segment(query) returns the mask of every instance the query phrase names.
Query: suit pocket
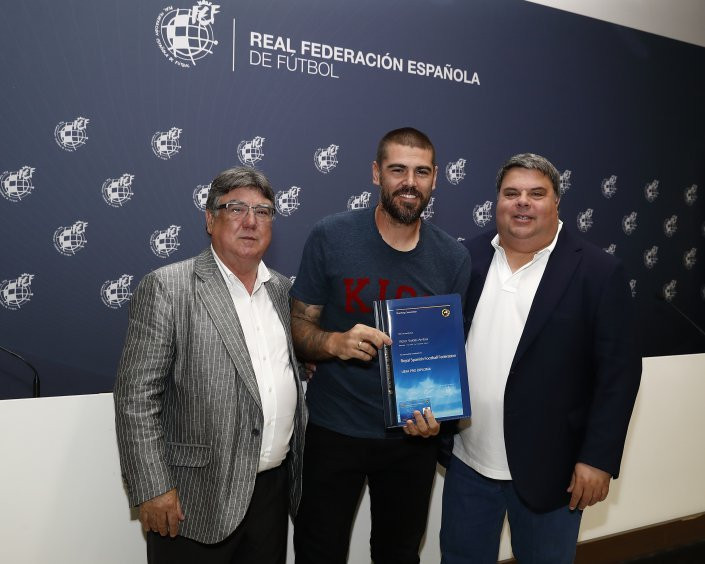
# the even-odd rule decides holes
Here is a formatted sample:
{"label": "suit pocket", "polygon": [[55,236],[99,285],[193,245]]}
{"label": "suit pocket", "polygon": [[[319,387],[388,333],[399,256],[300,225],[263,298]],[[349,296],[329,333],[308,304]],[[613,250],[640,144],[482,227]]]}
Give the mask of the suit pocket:
{"label": "suit pocket", "polygon": [[196,467],[201,467],[205,466],[210,462],[211,454],[211,447],[207,445],[176,443],[171,443],[167,442],[165,454],[166,458],[168,464],[173,466]]}

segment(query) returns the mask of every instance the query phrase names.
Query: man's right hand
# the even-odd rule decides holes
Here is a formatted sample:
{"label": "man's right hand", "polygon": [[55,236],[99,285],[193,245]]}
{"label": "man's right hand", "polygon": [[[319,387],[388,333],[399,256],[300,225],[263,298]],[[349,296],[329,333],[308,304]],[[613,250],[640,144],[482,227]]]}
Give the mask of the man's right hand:
{"label": "man's right hand", "polygon": [[304,361],[315,362],[336,358],[346,360],[354,358],[365,361],[369,361],[377,355],[377,349],[381,348],[383,344],[391,345],[391,340],[388,335],[372,327],[362,324],[358,324],[345,332],[330,332],[323,330],[320,326],[320,320],[324,306],[304,303],[296,299],[292,299],[291,306],[291,324],[292,336],[296,352]]}
{"label": "man's right hand", "polygon": [[142,503],[139,507],[139,517],[142,527],[145,532],[153,531],[163,536],[169,535],[170,537],[174,537],[178,535],[180,522],[184,520],[185,516],[181,508],[177,490],[173,489]]}
{"label": "man's right hand", "polygon": [[361,324],[356,324],[353,328],[343,333],[331,333],[327,345],[329,350],[332,355],[346,361],[353,358],[365,361],[369,361],[377,355],[377,350],[384,345],[391,345],[392,342],[389,336],[383,332],[371,327]]}

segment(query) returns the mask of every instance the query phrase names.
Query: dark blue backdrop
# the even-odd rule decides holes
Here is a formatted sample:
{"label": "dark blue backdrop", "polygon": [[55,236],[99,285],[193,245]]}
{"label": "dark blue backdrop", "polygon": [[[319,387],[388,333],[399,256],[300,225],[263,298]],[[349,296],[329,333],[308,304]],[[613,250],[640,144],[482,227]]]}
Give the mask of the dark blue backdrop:
{"label": "dark blue backdrop", "polygon": [[[45,396],[110,391],[124,336],[130,293],[146,272],[193,255],[208,244],[197,194],[220,170],[241,162],[253,163],[270,177],[278,194],[274,241],[264,261],[286,275],[295,275],[304,240],[317,218],[346,209],[350,201],[378,200],[370,169],[379,136],[389,129],[410,124],[428,133],[438,147],[439,181],[429,219],[457,237],[470,238],[494,217],[494,176],[499,165],[513,153],[529,151],[545,154],[565,174],[560,216],[570,229],[584,228],[584,237],[624,259],[642,321],[645,356],[705,351],[705,340],[674,311],[672,304],[705,325],[705,103],[705,49],[518,0],[359,0],[355,2],[262,0],[228,3],[101,0],[64,2],[42,1],[8,3],[0,21],[2,91],[0,171],[0,344],[21,353],[40,368]],[[26,395],[30,374],[10,357],[0,357],[0,398]]]}

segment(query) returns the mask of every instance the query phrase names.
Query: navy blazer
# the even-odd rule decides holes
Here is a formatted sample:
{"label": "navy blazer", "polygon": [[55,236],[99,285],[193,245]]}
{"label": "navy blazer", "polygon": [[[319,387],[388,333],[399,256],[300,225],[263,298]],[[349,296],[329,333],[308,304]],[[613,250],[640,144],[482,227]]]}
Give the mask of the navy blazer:
{"label": "navy blazer", "polygon": [[[538,511],[549,511],[567,504],[570,497],[567,491],[576,462],[583,462],[618,476],[625,438],[641,375],[641,357],[636,341],[630,292],[619,261],[601,249],[569,233],[563,226],[536,293],[510,369],[504,396],[504,436],[509,467],[516,490],[527,505]],[[471,255],[472,275],[466,301],[466,318],[470,324],[480,297],[494,252],[491,242],[496,230],[484,233],[466,243]]]}

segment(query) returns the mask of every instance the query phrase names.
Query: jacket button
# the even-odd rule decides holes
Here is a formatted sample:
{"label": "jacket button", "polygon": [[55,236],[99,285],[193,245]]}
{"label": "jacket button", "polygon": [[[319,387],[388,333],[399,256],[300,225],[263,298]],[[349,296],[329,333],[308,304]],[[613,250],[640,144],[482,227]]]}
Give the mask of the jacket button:
{"label": "jacket button", "polygon": [[251,434],[256,437],[259,436],[260,432],[259,429],[255,429],[257,428],[253,429],[252,428]]}

